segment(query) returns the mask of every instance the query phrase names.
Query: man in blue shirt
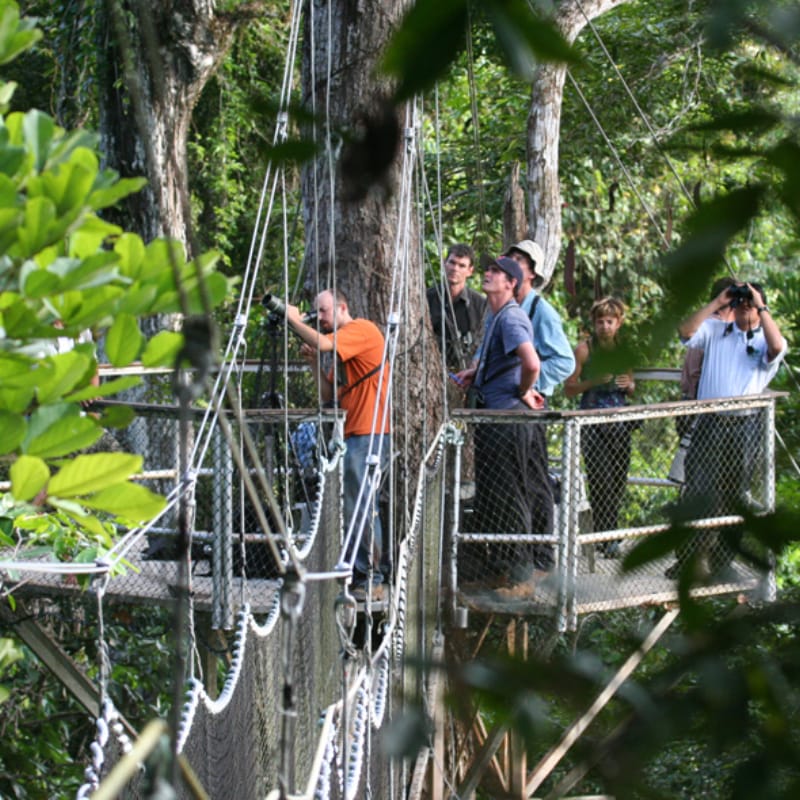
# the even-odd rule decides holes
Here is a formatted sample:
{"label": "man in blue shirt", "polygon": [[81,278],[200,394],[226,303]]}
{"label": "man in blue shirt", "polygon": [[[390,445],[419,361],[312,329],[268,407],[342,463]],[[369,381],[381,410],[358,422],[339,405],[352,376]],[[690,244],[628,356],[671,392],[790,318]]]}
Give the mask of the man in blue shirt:
{"label": "man in blue shirt", "polygon": [[[544,427],[532,421],[521,423],[481,423],[475,429],[475,458],[476,492],[473,518],[476,532],[483,534],[504,534],[551,535],[553,528],[553,496],[547,474],[547,451]],[[522,278],[522,269],[514,259],[500,257],[486,267],[483,286],[492,316],[485,333],[481,356],[475,366],[456,375],[462,386],[470,386],[479,395],[479,408],[513,410],[543,408],[543,398],[533,387],[538,376],[539,359],[533,346],[530,321],[514,299],[514,293]],[[539,581],[554,567],[553,545],[528,542],[490,542],[485,547],[463,546],[459,551],[459,581],[475,580],[494,589],[499,596],[509,599],[524,599],[532,596]]]}
{"label": "man in blue shirt", "polygon": [[[566,336],[559,314],[548,301],[534,289],[534,285],[544,280],[536,270],[538,266],[541,271],[544,259],[543,252],[537,243],[531,240],[523,240],[511,246],[503,255],[519,263],[522,276],[516,290],[515,297],[522,310],[526,313],[532,324],[533,340],[541,365],[539,376],[534,387],[545,399],[545,404],[557,385],[563,383],[575,370],[575,362],[573,350]],[[482,344],[473,360],[473,366],[480,360]],[[486,331],[491,323],[492,313],[490,309],[485,324]]]}
{"label": "man in blue shirt", "polygon": [[573,373],[575,366],[573,350],[564,332],[562,322],[556,310],[534,287],[542,283],[544,256],[542,249],[536,242],[526,239],[511,246],[503,255],[518,262],[522,271],[522,278],[516,293],[516,300],[531,321],[533,330],[533,339],[541,364],[540,374],[535,386],[536,390],[546,397],[551,396],[556,386],[564,381]]}
{"label": "man in blue shirt", "polygon": [[[757,282],[730,284],[708,303],[680,324],[679,333],[686,347],[702,350],[703,358],[697,392],[698,401],[761,394],[775,375],[787,349],[787,344],[769,310],[762,287]],[[763,415],[748,410],[733,410],[698,415],[685,463],[685,485],[682,500],[687,516],[719,517],[735,514],[748,505],[748,492],[765,457]],[[677,578],[689,563],[696,578],[723,581],[734,575],[729,565],[739,550],[743,532],[741,526],[733,526],[724,537],[718,529],[703,529],[676,552],[677,560],[665,573],[668,578]],[[727,312],[733,317],[727,321],[719,316]]]}

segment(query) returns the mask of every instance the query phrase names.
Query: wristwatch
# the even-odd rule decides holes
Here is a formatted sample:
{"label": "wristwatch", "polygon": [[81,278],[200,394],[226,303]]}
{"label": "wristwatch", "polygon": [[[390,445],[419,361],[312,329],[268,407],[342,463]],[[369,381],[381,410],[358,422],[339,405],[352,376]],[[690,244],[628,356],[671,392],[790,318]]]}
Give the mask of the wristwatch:
{"label": "wristwatch", "polygon": [[530,387],[526,389],[519,388],[518,392],[518,396],[520,399],[522,398],[530,391]]}
{"label": "wristwatch", "polygon": [[760,314],[765,311],[769,311],[769,309],[767,305],[762,306],[756,309],[759,314]]}

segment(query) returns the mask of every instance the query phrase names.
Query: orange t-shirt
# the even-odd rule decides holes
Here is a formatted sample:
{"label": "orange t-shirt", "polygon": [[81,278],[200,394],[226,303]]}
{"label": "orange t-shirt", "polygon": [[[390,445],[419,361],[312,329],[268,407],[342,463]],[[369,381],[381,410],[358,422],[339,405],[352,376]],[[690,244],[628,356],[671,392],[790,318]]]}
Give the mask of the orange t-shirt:
{"label": "orange t-shirt", "polygon": [[[334,343],[339,360],[344,366],[347,385],[339,387],[338,392],[341,407],[347,411],[344,436],[371,434],[376,399],[381,378],[380,369],[354,386],[359,379],[381,364],[384,356],[384,338],[379,328],[367,319],[354,319],[336,331],[335,338],[333,332],[326,335]],[[387,388],[389,376],[387,368],[384,372],[381,388],[381,396],[376,425],[380,428],[386,402]],[[383,430],[375,432],[390,433],[388,413]],[[328,375],[329,380],[333,381],[333,370]]]}

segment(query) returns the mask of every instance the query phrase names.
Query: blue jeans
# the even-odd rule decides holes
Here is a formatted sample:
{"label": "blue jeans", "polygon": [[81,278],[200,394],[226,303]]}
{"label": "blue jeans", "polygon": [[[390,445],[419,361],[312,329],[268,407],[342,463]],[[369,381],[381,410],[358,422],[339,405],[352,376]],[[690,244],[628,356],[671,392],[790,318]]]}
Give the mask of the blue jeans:
{"label": "blue jeans", "polygon": [[[373,583],[378,584],[383,582],[382,564],[383,538],[380,517],[377,512],[378,491],[373,499],[375,503],[368,503],[366,487],[360,505],[356,506],[362,481],[368,469],[366,461],[369,453],[370,435],[350,435],[346,440],[343,483],[345,534],[358,509],[358,518],[361,519],[364,509],[368,506],[366,519],[356,555],[354,570],[354,582],[364,581],[369,572],[371,563],[373,574]],[[384,434],[373,437],[371,453],[376,454],[381,450],[380,463],[382,473],[387,468],[389,455],[389,436]],[[349,562],[352,555],[352,542],[346,557]],[[370,538],[372,549],[370,553]]]}

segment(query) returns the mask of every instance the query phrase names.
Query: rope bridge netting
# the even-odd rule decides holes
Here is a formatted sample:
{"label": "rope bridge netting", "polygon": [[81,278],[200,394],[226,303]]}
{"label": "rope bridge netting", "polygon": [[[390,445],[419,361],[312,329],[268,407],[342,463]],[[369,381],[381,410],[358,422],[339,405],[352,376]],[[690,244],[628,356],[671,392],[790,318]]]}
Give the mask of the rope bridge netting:
{"label": "rope bridge netting", "polygon": [[[349,606],[336,581],[305,581],[302,610],[290,607],[292,594],[283,592],[278,581],[251,579],[247,583],[271,594],[271,605],[259,614],[247,602],[237,614],[231,662],[220,697],[211,699],[198,678],[192,679],[181,722],[180,747],[210,797],[264,798],[276,785],[278,777],[314,797],[355,797],[368,779],[374,796],[388,796],[389,769],[385,759],[370,760],[372,731],[380,727],[389,703],[389,669],[396,669],[403,654],[407,605],[420,593],[410,564],[418,549],[418,537],[425,517],[437,518],[441,494],[443,436],[439,436],[421,472],[412,528],[397,550],[396,580],[373,651],[357,645],[355,606]],[[325,464],[320,491],[310,515],[317,527],[305,564],[310,573],[320,572],[337,559],[340,538],[336,465]],[[95,774],[88,788],[115,763],[127,745],[119,723],[114,736],[116,708],[108,701],[98,727],[103,736],[95,749]],[[129,788],[131,798],[142,796],[149,778],[144,771]],[[293,720],[293,734],[288,739],[284,726],[288,714]],[[286,688],[292,686],[293,707],[286,708]],[[369,778],[365,768],[372,762]]]}

